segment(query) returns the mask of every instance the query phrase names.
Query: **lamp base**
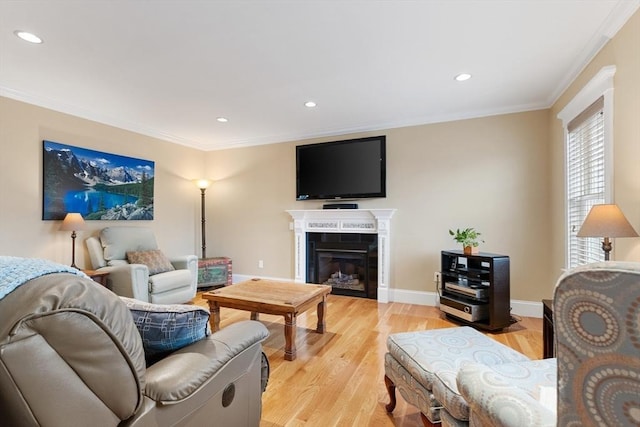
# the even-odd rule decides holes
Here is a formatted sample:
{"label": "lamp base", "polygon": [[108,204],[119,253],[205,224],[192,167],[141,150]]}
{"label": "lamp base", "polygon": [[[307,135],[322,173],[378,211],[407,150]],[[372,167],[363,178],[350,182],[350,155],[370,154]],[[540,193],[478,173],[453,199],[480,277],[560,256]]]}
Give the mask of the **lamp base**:
{"label": "lamp base", "polygon": [[602,243],[602,248],[604,252],[605,256],[605,261],[609,261],[610,259],[610,253],[612,249],[612,243],[608,237],[605,237]]}

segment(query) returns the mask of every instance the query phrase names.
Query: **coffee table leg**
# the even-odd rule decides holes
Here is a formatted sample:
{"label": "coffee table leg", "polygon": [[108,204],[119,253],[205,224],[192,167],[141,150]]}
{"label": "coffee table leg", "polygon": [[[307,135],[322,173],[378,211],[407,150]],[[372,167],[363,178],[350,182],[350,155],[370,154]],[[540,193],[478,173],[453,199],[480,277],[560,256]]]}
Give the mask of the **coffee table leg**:
{"label": "coffee table leg", "polygon": [[208,301],[210,312],[210,324],[212,332],[218,331],[220,328],[220,307],[218,303],[214,301]]}
{"label": "coffee table leg", "polygon": [[295,360],[296,356],[296,346],[295,342],[296,338],[296,318],[295,314],[291,313],[284,314],[285,332],[285,354],[284,359],[290,361]]}
{"label": "coffee table leg", "polygon": [[254,320],[258,321],[259,319],[259,313],[257,312],[251,312],[250,320]]}
{"label": "coffee table leg", "polygon": [[323,296],[321,301],[317,304],[317,315],[318,319],[317,324],[317,329],[316,331],[321,334],[325,332],[326,326],[325,320],[326,304],[326,296]]}

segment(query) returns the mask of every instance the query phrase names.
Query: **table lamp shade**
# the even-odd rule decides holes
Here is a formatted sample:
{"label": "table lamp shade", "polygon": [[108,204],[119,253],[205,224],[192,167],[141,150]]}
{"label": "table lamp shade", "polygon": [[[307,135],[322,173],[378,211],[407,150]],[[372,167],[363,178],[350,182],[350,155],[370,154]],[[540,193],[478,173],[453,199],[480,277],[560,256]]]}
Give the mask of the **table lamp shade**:
{"label": "table lamp shade", "polygon": [[86,225],[84,219],[80,213],[67,213],[60,227],[60,231],[75,231],[84,230]]}
{"label": "table lamp shade", "polygon": [[628,221],[617,205],[613,204],[601,204],[593,206],[585,219],[581,228],[577,234],[578,237],[607,237],[611,238],[620,237],[638,237],[637,233]]}

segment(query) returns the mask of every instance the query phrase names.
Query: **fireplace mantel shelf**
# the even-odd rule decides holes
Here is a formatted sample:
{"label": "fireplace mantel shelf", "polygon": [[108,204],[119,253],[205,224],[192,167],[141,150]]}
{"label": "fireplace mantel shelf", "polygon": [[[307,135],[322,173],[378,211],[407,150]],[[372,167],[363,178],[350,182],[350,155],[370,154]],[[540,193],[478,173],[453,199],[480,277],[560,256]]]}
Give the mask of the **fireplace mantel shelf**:
{"label": "fireplace mantel shelf", "polygon": [[366,233],[377,234],[378,240],[378,302],[389,302],[389,295],[390,239],[391,233],[390,220],[397,209],[328,209],[324,210],[287,210],[294,221],[295,282],[306,283],[306,233],[313,232],[336,233]]}

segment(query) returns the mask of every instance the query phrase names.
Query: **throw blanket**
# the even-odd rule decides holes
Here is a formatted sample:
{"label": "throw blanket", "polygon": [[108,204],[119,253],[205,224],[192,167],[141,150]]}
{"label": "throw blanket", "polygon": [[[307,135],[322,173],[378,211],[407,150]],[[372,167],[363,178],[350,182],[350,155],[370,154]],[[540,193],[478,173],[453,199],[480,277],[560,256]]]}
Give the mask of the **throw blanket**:
{"label": "throw blanket", "polygon": [[86,274],[74,268],[42,259],[13,257],[7,256],[0,256],[0,299],[2,299],[8,294],[18,287],[32,279],[48,274],[65,272],[88,278]]}

